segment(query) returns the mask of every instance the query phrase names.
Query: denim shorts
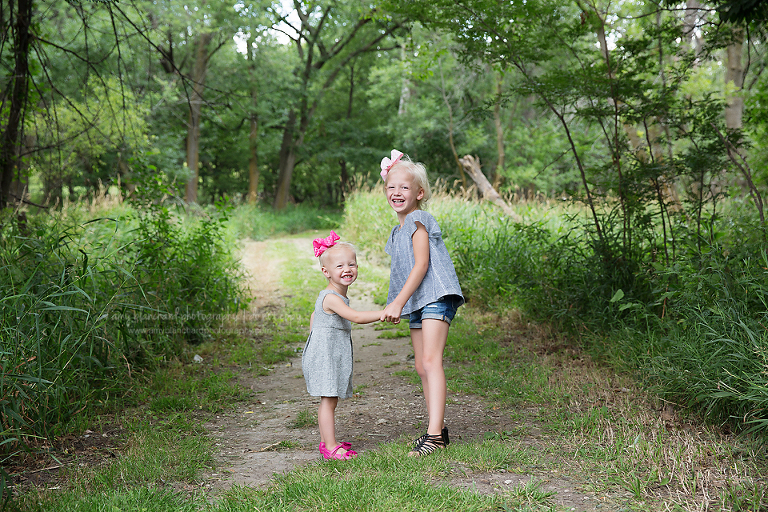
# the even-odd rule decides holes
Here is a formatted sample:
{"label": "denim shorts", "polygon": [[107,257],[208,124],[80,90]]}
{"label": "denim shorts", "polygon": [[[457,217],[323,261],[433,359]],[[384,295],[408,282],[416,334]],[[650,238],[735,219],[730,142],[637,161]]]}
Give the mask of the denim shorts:
{"label": "denim shorts", "polygon": [[428,304],[422,308],[409,314],[409,328],[414,329],[422,328],[422,319],[434,319],[441,320],[450,324],[456,313],[459,306],[462,302],[460,296],[454,295],[448,295],[441,298],[434,302]]}

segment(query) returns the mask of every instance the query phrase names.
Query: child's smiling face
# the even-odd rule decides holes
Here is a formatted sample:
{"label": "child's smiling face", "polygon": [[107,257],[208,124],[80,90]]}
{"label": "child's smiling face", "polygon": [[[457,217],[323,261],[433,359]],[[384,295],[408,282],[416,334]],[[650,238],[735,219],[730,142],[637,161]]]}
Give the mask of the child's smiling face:
{"label": "child's smiling face", "polygon": [[348,247],[340,246],[336,246],[327,250],[327,255],[323,258],[324,262],[322,269],[323,274],[335,285],[347,287],[355,281],[358,274],[358,270],[355,252]]}
{"label": "child's smiling face", "polygon": [[387,175],[386,190],[386,195],[388,202],[398,215],[404,216],[418,208],[419,200],[424,196],[424,191],[413,183],[413,178],[407,170],[401,169],[396,169]]}

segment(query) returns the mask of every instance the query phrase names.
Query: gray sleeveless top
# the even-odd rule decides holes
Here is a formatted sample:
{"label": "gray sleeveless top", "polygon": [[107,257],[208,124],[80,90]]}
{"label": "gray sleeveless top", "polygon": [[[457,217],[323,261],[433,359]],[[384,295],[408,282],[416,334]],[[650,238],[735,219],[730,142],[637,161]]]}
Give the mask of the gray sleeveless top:
{"label": "gray sleeveless top", "polygon": [[407,315],[447,295],[455,295],[461,298],[460,304],[465,303],[452,261],[442,238],[442,233],[438,224],[432,215],[422,210],[415,210],[407,215],[403,226],[397,225],[393,228],[384,251],[391,256],[391,269],[389,290],[387,304],[391,303],[401,291],[415,263],[412,238],[417,228],[417,221],[425,227],[429,238],[429,264],[427,272],[420,285],[404,306],[401,315]]}

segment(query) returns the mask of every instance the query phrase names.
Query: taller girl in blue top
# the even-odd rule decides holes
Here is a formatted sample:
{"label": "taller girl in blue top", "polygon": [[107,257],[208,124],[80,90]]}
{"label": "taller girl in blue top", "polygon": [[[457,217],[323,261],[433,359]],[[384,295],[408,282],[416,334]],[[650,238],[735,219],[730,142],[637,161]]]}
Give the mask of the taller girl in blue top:
{"label": "taller girl in blue top", "polygon": [[391,256],[391,273],[387,304],[381,319],[397,323],[402,318],[408,318],[415,359],[415,368],[422,382],[429,421],[426,433],[414,441],[410,456],[426,455],[449,444],[448,430],[444,425],[447,386],[442,362],[450,324],[458,308],[464,300],[454,267],[443,240],[440,228],[433,216],[423,210],[431,195],[425,167],[412,161],[397,150],[393,150],[390,158],[384,158],[381,163],[381,174],[384,181],[387,201],[397,214],[399,224],[393,228],[384,250]]}

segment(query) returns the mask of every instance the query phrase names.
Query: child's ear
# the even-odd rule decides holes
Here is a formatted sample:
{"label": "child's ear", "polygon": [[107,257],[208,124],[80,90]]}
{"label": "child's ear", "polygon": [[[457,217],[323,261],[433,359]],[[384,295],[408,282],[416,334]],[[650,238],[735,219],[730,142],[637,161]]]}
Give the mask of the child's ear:
{"label": "child's ear", "polygon": [[324,266],[320,268],[323,274],[324,274],[326,278],[330,278],[330,274],[327,269]]}
{"label": "child's ear", "polygon": [[424,189],[422,188],[420,188],[419,192],[416,197],[417,200],[421,200],[423,197],[425,193]]}

